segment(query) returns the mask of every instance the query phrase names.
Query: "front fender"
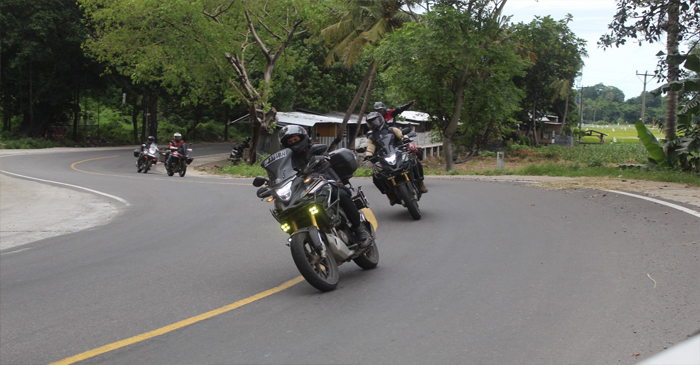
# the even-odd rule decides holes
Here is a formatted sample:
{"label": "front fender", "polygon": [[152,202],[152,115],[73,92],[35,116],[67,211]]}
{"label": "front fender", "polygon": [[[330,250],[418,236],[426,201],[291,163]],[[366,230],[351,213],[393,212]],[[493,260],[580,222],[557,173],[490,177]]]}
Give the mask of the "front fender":
{"label": "front fender", "polygon": [[292,237],[299,234],[308,234],[311,241],[318,253],[323,250],[323,245],[321,239],[320,234],[317,228],[313,226],[301,228],[294,232],[291,236]]}

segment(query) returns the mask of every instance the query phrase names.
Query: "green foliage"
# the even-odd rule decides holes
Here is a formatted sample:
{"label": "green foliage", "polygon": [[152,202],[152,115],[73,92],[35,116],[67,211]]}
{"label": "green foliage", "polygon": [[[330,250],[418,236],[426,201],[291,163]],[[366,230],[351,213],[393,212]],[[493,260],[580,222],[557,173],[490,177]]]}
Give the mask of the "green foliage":
{"label": "green foliage", "polygon": [[251,165],[245,163],[241,163],[237,165],[230,164],[222,168],[217,173],[230,175],[238,177],[251,177],[262,176],[267,177],[267,173],[258,163]]}
{"label": "green foliage", "polygon": [[[530,62],[529,68],[524,76],[516,78],[515,82],[522,89],[527,91],[527,95],[521,102],[521,110],[518,114],[518,120],[532,123],[533,118],[554,114],[558,116],[560,120],[564,120],[567,100],[572,88],[574,79],[583,66],[582,57],[586,57],[585,40],[577,37],[567,25],[574,19],[569,15],[564,19],[556,21],[549,16],[541,17],[537,16],[533,21],[527,24],[518,22],[513,28],[513,34],[520,39],[523,48],[522,53]],[[574,105],[570,105],[568,109],[569,113],[576,114]],[[568,117],[567,124],[575,123],[575,119]],[[573,104],[573,98],[569,98],[569,102]]]}
{"label": "green foliage", "polygon": [[658,141],[655,137],[641,121],[638,121],[635,125],[638,132],[639,137],[646,149],[650,155],[650,162],[657,165],[662,166],[668,166],[667,158],[665,153],[663,149]]}
{"label": "green foliage", "polygon": [[684,67],[691,72],[691,76],[685,79],[665,84],[656,90],[652,91],[653,95],[673,90],[689,95],[686,102],[679,106],[677,125],[678,131],[678,135],[672,139],[666,142],[664,146],[675,161],[676,157],[682,170],[700,172],[700,75],[700,56],[697,54],[690,54],[680,57],[684,63]]}
{"label": "green foliage", "polygon": [[434,7],[430,12],[424,14],[422,23],[410,23],[386,37],[374,55],[388,66],[382,76],[388,86],[387,93],[401,100],[415,99],[420,109],[435,117],[435,127],[445,143],[456,143],[470,148],[476,148],[501,135],[502,128],[509,128],[510,118],[517,109],[523,94],[513,83],[513,77],[522,74],[527,63],[515,53],[517,46],[507,34],[507,30],[497,19],[487,1],[474,1],[474,6],[483,7],[483,12],[473,13],[447,5]]}

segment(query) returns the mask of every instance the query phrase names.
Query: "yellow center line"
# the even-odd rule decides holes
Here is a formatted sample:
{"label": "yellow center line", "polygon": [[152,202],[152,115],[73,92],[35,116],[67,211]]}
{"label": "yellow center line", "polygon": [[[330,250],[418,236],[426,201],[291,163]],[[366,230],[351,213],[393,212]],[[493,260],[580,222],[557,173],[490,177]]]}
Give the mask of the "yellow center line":
{"label": "yellow center line", "polygon": [[304,280],[301,275],[276,287],[267,290],[252,296],[211,311],[177,322],[161,328],[122,340],[91,350],[64,359],[48,365],[68,365],[118,349],[162,335],[190,325],[236,309],[284,290],[291,287]]}
{"label": "yellow center line", "polygon": [[[114,174],[107,174],[87,171],[77,168],[76,165],[86,162],[97,160],[119,157],[117,154],[113,156],[109,156],[87,159],[75,162],[71,164],[71,169],[83,173],[104,176],[137,179],[142,177],[130,176]],[[201,181],[187,180],[171,179],[157,178],[153,178],[150,180],[168,181],[172,181],[188,183],[206,184],[221,185],[231,185],[246,186],[250,186],[251,184],[244,183],[222,182]]]}

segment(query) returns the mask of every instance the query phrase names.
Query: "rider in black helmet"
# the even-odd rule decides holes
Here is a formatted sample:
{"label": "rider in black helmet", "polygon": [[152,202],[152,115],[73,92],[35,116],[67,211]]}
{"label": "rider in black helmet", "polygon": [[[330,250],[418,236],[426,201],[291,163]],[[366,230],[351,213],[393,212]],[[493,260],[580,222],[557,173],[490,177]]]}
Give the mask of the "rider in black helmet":
{"label": "rider in black helmet", "polygon": [[[403,135],[402,131],[398,128],[393,127],[388,125],[380,113],[376,112],[372,112],[367,115],[366,120],[368,126],[372,129],[372,133],[367,137],[366,157],[373,156],[376,149],[376,147],[373,140],[378,133],[385,129],[393,133],[396,137],[395,141],[402,141],[408,139],[408,136]],[[411,169],[421,193],[427,193],[428,191],[424,183],[424,178],[422,164],[416,158],[414,166]],[[386,186],[384,181],[378,180],[373,176],[373,181],[376,187],[384,194],[386,194],[392,206],[396,203],[396,197],[393,195],[392,190],[389,186]]]}
{"label": "rider in black helmet", "polygon": [[[292,149],[292,161],[294,169],[298,171],[303,169],[308,163],[311,157],[317,155],[322,155],[327,156],[327,152],[328,146],[321,144],[313,144],[304,128],[296,125],[289,125],[282,128],[280,135],[280,141],[281,147]],[[337,188],[339,192],[340,204],[348,219],[352,225],[353,231],[359,242],[359,247],[365,247],[369,245],[370,241],[370,236],[361,224],[360,215],[357,207],[352,200],[352,195],[349,188],[344,186],[339,176],[332,168],[329,160],[327,160],[317,167],[315,172],[324,176],[330,181],[335,181],[334,188]]]}

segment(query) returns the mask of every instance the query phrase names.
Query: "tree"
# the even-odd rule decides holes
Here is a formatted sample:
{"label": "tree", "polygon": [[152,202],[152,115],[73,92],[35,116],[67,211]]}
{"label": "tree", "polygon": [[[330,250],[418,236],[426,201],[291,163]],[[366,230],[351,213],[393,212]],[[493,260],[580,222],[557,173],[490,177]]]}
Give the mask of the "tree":
{"label": "tree", "polygon": [[[623,45],[629,38],[637,40],[641,45],[643,42],[654,43],[660,42],[664,31],[666,35],[666,58],[660,61],[656,74],[661,79],[665,79],[669,84],[677,81],[679,77],[679,65],[681,61],[679,53],[679,42],[691,39],[697,39],[700,28],[700,7],[696,0],[659,0],[655,1],[639,0],[617,0],[617,12],[609,26],[611,32],[600,37],[598,44],[604,48]],[[666,140],[672,140],[676,136],[678,96],[677,90],[669,90],[666,97],[667,101],[665,128],[665,134]],[[660,72],[667,67],[667,72],[665,76]]]}
{"label": "tree", "polygon": [[82,56],[81,43],[86,39],[89,29],[82,24],[81,14],[75,2],[64,0],[36,1],[4,0],[0,3],[0,95],[0,101],[3,112],[3,130],[10,130],[13,118],[18,116],[21,120],[19,131],[32,137],[41,137],[51,125],[68,125],[72,117],[76,123],[79,115],[79,100],[80,91],[90,87],[101,87],[99,75],[102,70],[102,66]]}
{"label": "tree", "polygon": [[[519,120],[527,120],[528,133],[532,133],[533,144],[538,144],[536,129],[538,120],[547,113],[553,112],[555,103],[560,100],[567,100],[571,90],[574,79],[583,66],[582,57],[587,56],[585,49],[585,40],[576,37],[574,33],[569,29],[568,24],[573,19],[570,14],[564,19],[557,21],[548,16],[544,17],[536,17],[530,24],[520,23],[514,26],[514,35],[520,39],[523,44],[525,55],[533,62],[524,77],[516,79],[516,83],[525,90],[527,97],[523,100],[522,111],[519,115]],[[560,112],[560,120],[565,120],[566,112]],[[565,110],[568,105],[568,100],[565,105]]]}
{"label": "tree", "polygon": [[298,0],[257,1],[253,0],[176,0],[165,2],[136,2],[125,0],[79,0],[81,5],[97,29],[96,36],[86,46],[96,58],[111,63],[119,72],[130,75],[135,82],[157,81],[172,91],[187,90],[191,102],[195,103],[209,84],[221,78],[229,86],[228,95],[246,106],[253,124],[253,140],[251,144],[251,164],[256,160],[255,152],[260,134],[269,132],[276,117],[276,110],[270,102],[275,90],[274,70],[287,47],[297,35],[305,31],[302,26],[309,16],[319,9],[314,1]]}
{"label": "tree", "polygon": [[389,65],[384,75],[388,82],[390,91],[405,98],[420,100],[421,109],[430,114],[443,143],[447,171],[453,170],[455,163],[454,144],[466,146],[474,152],[491,137],[498,136],[504,123],[508,122],[518,107],[522,94],[513,82],[513,76],[523,76],[527,62],[516,54],[517,45],[507,35],[505,22],[499,16],[503,2],[486,0],[440,2],[425,14],[424,22],[409,24],[387,37],[377,50],[377,58]]}
{"label": "tree", "polygon": [[[356,62],[360,60],[366,48],[376,46],[388,34],[400,28],[406,23],[414,19],[412,15],[402,9],[407,4],[411,4],[416,1],[396,0],[344,0],[344,9],[336,14],[337,22],[325,28],[321,32],[329,44],[333,46],[326,60],[327,67],[339,59],[348,68],[352,67]],[[369,94],[372,88],[377,71],[377,64],[371,59],[364,78],[347,110],[337,136],[331,144],[330,149],[334,149],[342,141],[343,135],[350,117],[364,91],[365,96],[360,113],[360,120],[365,111],[369,100]],[[355,132],[359,131],[360,121],[358,119],[358,127]]]}

